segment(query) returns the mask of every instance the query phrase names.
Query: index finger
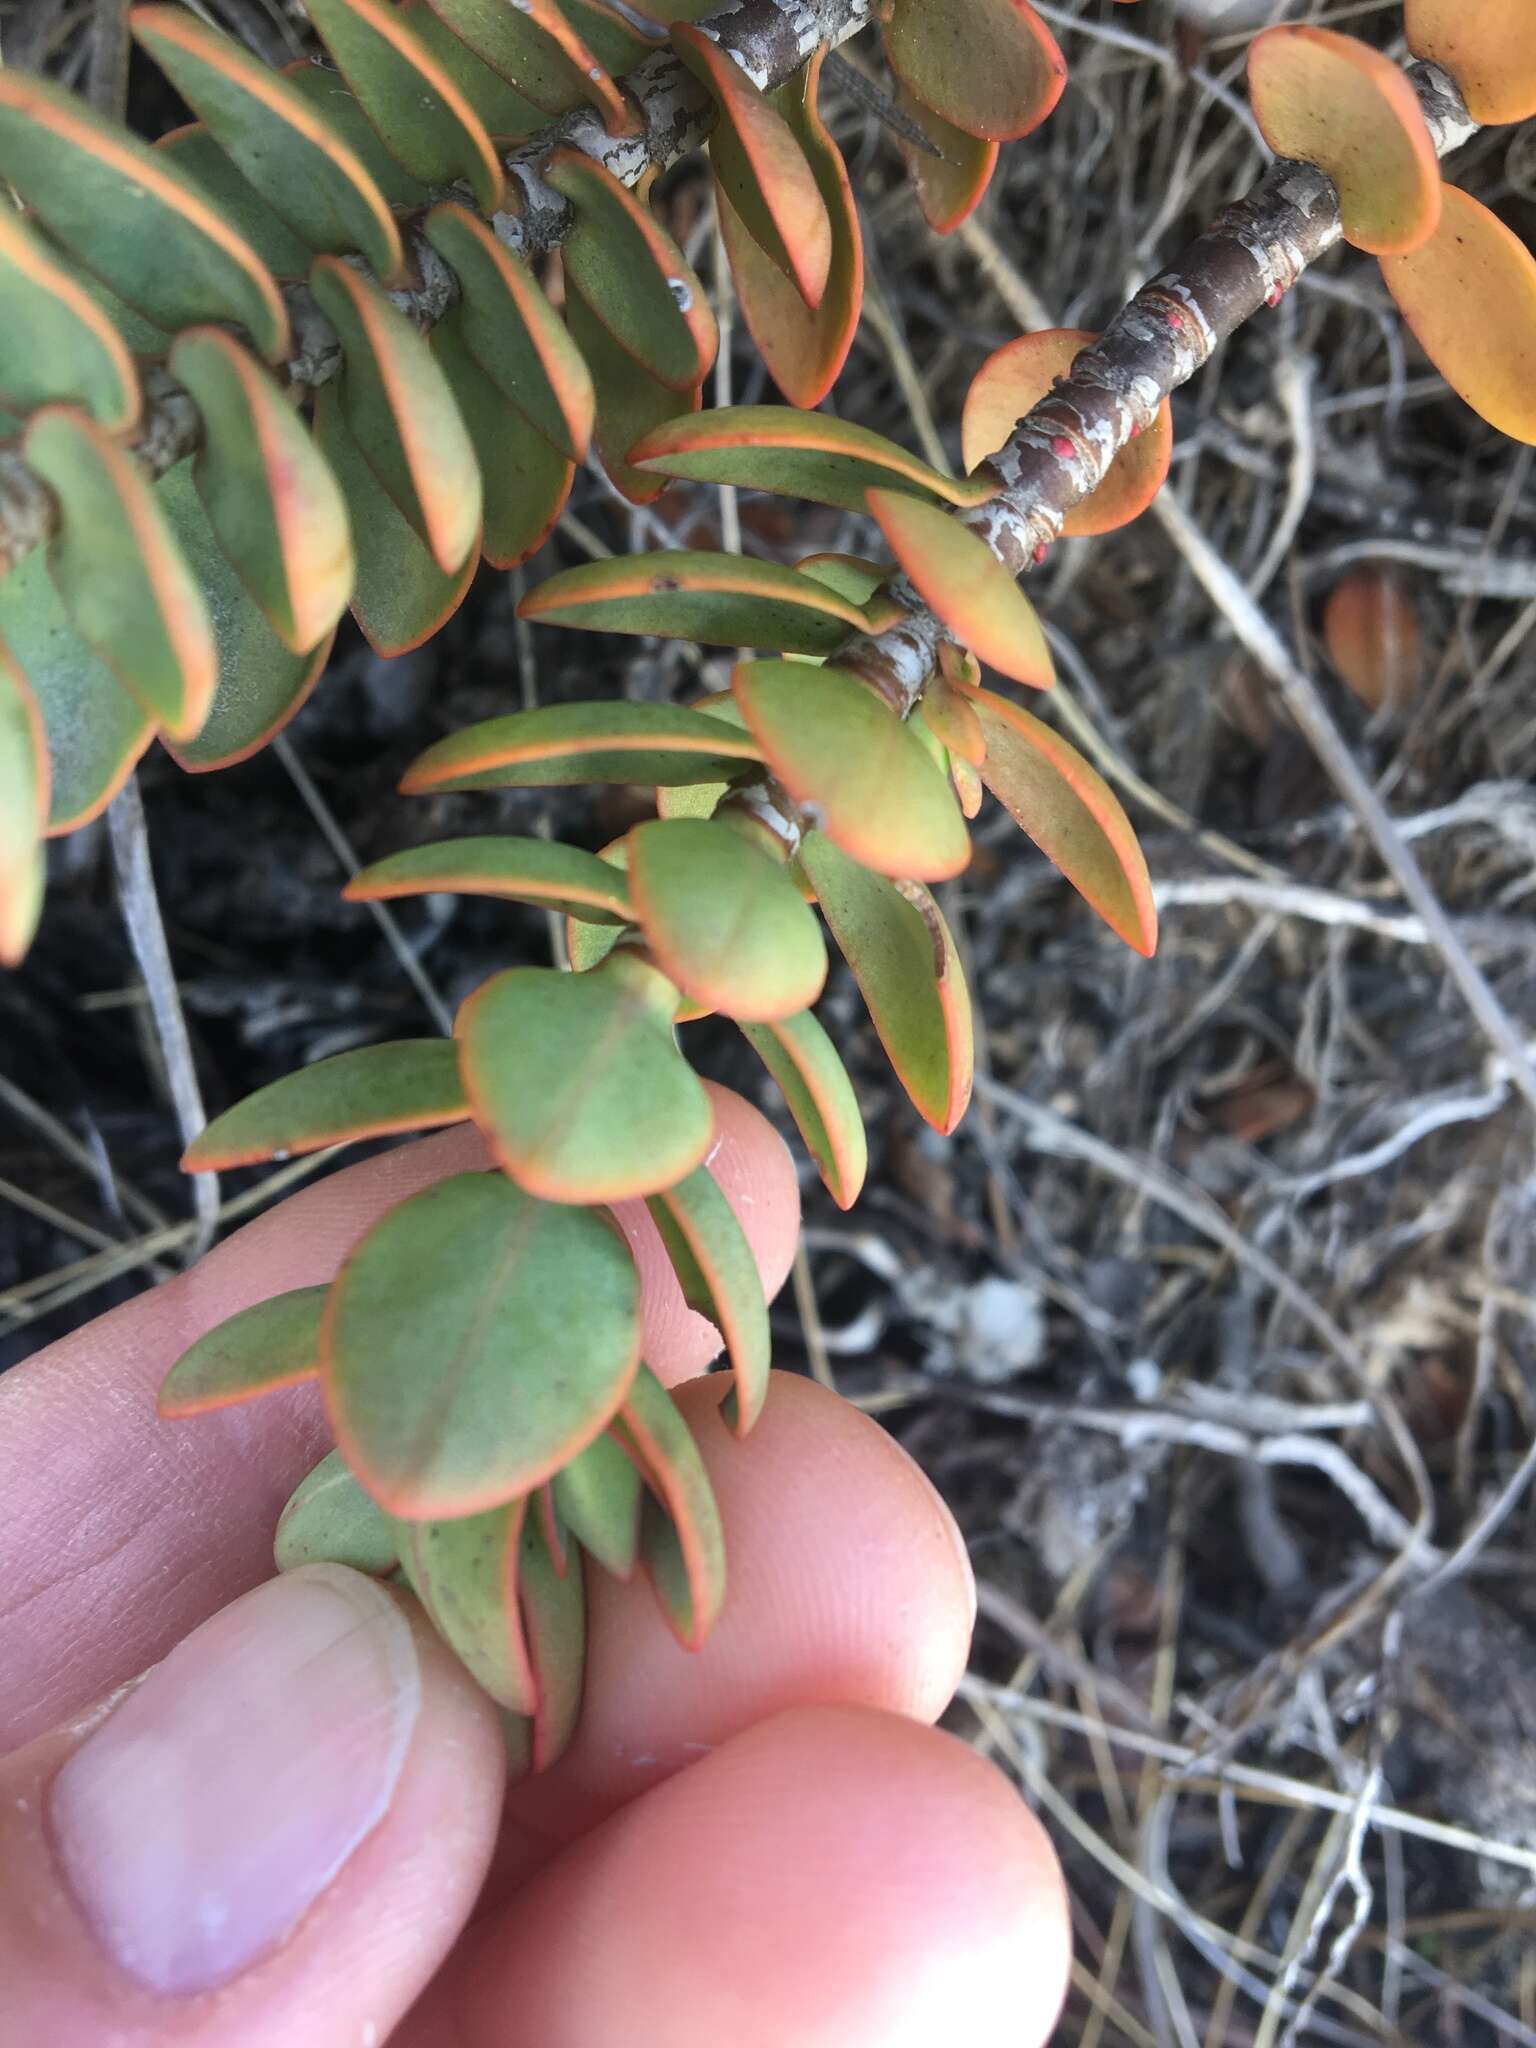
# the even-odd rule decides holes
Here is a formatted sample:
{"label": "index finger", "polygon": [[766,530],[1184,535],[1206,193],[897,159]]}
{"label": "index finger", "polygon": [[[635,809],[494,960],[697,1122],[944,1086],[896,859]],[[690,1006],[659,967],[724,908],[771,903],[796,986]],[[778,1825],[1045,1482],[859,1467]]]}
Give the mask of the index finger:
{"label": "index finger", "polygon": [[[289,1493],[328,1445],[316,1388],[304,1386],[176,1423],[158,1418],[153,1401],[160,1381],[182,1350],[225,1317],[275,1293],[327,1281],[376,1217],[433,1180],[488,1163],[479,1136],[463,1126],[370,1160],[303,1191],[218,1246],[195,1268],[53,1345],[0,1378],[0,1632],[7,1644],[5,1697],[0,1699],[0,1754],[31,1740],[157,1660],[190,1629],[272,1572],[272,1530]],[[793,1162],[767,1120],[731,1092],[713,1087],[718,1139],[709,1163],[753,1244],[770,1294],[783,1284],[799,1224]],[[657,1238],[624,1218],[641,1269],[648,1355],[669,1378],[699,1370],[719,1343],[706,1323],[685,1308]]]}

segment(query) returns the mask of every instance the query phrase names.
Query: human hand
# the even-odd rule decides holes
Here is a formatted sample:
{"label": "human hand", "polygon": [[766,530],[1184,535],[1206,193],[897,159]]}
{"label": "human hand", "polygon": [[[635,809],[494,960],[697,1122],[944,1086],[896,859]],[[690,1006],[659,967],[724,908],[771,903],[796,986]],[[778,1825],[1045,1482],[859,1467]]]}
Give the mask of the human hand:
{"label": "human hand", "polygon": [[[679,1651],[646,1590],[592,1574],[587,1704],[573,1746],[552,1770],[507,1792],[494,1713],[409,1600],[338,1566],[271,1578],[271,1534],[280,1505],[327,1444],[313,1387],[177,1424],[156,1419],[154,1390],[184,1346],[234,1310],[280,1290],[325,1281],[374,1217],[428,1181],[484,1162],[473,1134],[456,1130],[338,1174],[249,1225],[189,1273],[107,1315],[0,1380],[0,2039],[57,2048],[379,2048],[916,2048],[945,2038],[1035,2048],[1048,2037],[1064,1989],[1069,1943],[1060,1877],[1039,1827],[1000,1774],[933,1727],[963,1668],[975,1603],[959,1533],[925,1477],[872,1422],[809,1381],[781,1376],[747,1445],[709,1421],[726,1381],[696,1378],[681,1397],[717,1490],[730,1551],[730,1596],[704,1651]],[[799,1218],[793,1170],[771,1127],[741,1100],[716,1091],[721,1146],[710,1162],[752,1241],[770,1293],[783,1283]],[[642,1265],[649,1360],[672,1385],[699,1373],[718,1340],[683,1303],[642,1206],[622,1214]]]}

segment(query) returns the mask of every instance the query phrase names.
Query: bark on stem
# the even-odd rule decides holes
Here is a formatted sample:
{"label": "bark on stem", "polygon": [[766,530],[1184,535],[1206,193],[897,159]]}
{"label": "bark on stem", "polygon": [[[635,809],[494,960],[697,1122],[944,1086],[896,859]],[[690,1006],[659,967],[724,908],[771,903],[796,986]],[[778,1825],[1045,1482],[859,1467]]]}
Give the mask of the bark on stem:
{"label": "bark on stem", "polygon": [[[713,122],[713,102],[687,68],[663,45],[620,82],[641,115],[637,134],[611,137],[593,109],[574,109],[508,154],[505,161],[518,207],[494,216],[495,229],[509,247],[532,254],[554,249],[569,231],[570,204],[543,181],[539,165],[561,144],[578,147],[631,186],[698,147]],[[723,0],[721,6],[700,24],[762,90],[770,90],[792,78],[820,44],[840,45],[870,21],[875,0]],[[190,396],[162,369],[145,376],[143,421],[131,448],[151,475],[157,478],[198,448],[202,423]],[[49,536],[56,518],[52,495],[18,455],[0,449],[0,576]],[[303,284],[285,288],[296,351],[284,367],[290,384],[318,387],[336,374],[341,362],[340,338]],[[409,286],[390,295],[412,322],[427,330],[446,314],[458,296],[457,278],[420,234],[406,236],[413,275]],[[456,190],[450,196],[468,204],[467,194]]]}

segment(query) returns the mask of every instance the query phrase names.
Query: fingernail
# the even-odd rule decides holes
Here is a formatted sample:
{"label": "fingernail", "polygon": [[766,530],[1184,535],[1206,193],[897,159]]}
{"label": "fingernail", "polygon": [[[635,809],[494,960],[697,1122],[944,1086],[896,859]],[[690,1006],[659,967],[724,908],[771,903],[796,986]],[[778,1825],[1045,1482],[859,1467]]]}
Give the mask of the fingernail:
{"label": "fingernail", "polygon": [[421,1677],[409,1624],[387,1595],[362,1575],[339,1566],[313,1564],[259,1587],[202,1625],[128,1693],[57,1774],[52,1787],[50,1817],[57,1854],[87,1921],[120,1968],[157,1993],[188,1996],[223,1984],[287,1936],[389,1809],[419,1709]]}

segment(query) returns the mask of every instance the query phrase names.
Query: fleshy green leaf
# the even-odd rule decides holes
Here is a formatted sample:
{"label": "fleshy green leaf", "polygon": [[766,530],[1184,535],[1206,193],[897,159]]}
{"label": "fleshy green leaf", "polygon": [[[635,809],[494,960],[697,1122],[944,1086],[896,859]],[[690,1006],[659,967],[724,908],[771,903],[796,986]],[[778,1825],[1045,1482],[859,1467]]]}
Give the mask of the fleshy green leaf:
{"label": "fleshy green leaf", "polygon": [[291,89],[309,104],[329,133],[342,140],[363,165],[396,214],[424,210],[435,196],[429,185],[412,176],[387,147],[346,80],[334,69],[303,58],[282,68],[281,75]]}
{"label": "fleshy green leaf", "polygon": [[41,844],[49,809],[49,769],[42,715],[27,680],[4,645],[0,641],[0,965],[15,967],[24,957],[37,926],[43,899],[46,870]]}
{"label": "fleshy green leaf", "polygon": [[221,1170],[277,1158],[296,1157],[340,1143],[433,1128],[466,1120],[469,1110],[451,1040],[398,1041],[340,1053],[299,1070],[259,1090],[213,1120],[187,1150],[182,1163],[186,1171]]}
{"label": "fleshy green leaf", "polygon": [[317,394],[314,439],[341,487],[347,506],[356,557],[356,579],[351,610],[369,644],[386,658],[406,653],[436,633],[462,602],[479,564],[479,546],[472,547],[459,570],[445,575],[365,461],[346,419],[334,381]]}
{"label": "fleshy green leaf", "polygon": [[623,871],[593,855],[557,841],[508,835],[476,837],[426,845],[387,857],[354,875],[343,892],[348,901],[382,900],[427,893],[448,892],[493,896],[539,906],[604,927],[621,927],[633,920]]}
{"label": "fleshy green leaf", "polygon": [[141,394],[131,355],[111,322],[13,210],[0,209],[0,294],[5,306],[5,321],[0,330],[0,403],[22,416],[50,401],[75,402],[84,408],[106,432],[129,432],[138,418]]}
{"label": "fleshy green leaf", "polygon": [[311,0],[309,16],[363,108],[409,174],[434,188],[461,180],[469,185],[482,212],[493,214],[502,204],[505,187],[500,157],[468,101],[407,22],[383,0]]}
{"label": "fleshy green leaf", "polygon": [[438,1183],[391,1209],[362,1239],[333,1284],[321,1335],[322,1378],[337,1442],[365,1486],[393,1514],[416,1520],[477,1514],[538,1487],[604,1430],[628,1392],[640,1343],[638,1275],[626,1244],[609,1223],[591,1210],[536,1201],[498,1173],[465,1173]]}
{"label": "fleshy green leaf", "polygon": [[565,301],[565,320],[593,379],[596,400],[595,441],[601,459],[615,487],[634,504],[650,504],[660,497],[668,486],[665,476],[647,474],[628,463],[629,450],[661,424],[698,412],[702,397],[702,382],[682,394],[650,376],[618,342],[577,292],[570,292]]}
{"label": "fleshy green leaf", "polygon": [[594,426],[595,396],[591,374],[574,341],[540,287],[527,262],[510,251],[488,227],[455,203],[435,206],[423,224],[426,237],[452,267],[459,280],[461,297],[455,317],[463,340],[484,374],[561,455],[574,462],[585,459]]}
{"label": "fleshy green leaf", "polygon": [[168,366],[193,395],[203,419],[203,435],[193,475],[219,543],[278,636],[296,654],[306,654],[335,629],[351,597],[355,568],[346,505],[335,477],[279,386],[233,339],[220,330],[199,327],[178,336]]}
{"label": "fleshy green leaf", "polygon": [[575,222],[561,249],[567,284],[647,374],[675,392],[692,391],[710,371],[719,341],[716,322],[704,289],[674,241],[656,222],[646,205],[596,160],[571,147],[554,150],[544,167],[545,180],[572,203]]}
{"label": "fleshy green leaf", "polygon": [[640,1548],[642,1562],[670,1627],[686,1649],[701,1648],[724,1602],[726,1568],[724,1534],[708,1474],[693,1437],[670,1395],[648,1367],[642,1365],[622,1408],[622,1434],[634,1445],[652,1490],[642,1505]]}
{"label": "fleshy green leaf", "polygon": [[732,553],[667,550],[588,563],[555,574],[529,592],[518,609],[524,618],[588,630],[677,637],[708,644],[765,647],[799,653],[828,654],[850,633],[868,626],[864,612],[818,580],[781,565]]}
{"label": "fleshy green leaf", "polygon": [[517,6],[498,5],[496,0],[433,0],[433,9],[463,43],[546,114],[561,114],[587,99],[603,114],[610,133],[622,133],[629,112],[608,70],[554,0],[521,0]]}
{"label": "fleshy green leaf", "polygon": [[940,745],[972,766],[978,766],[985,759],[986,743],[968,695],[940,674],[931,678],[925,689],[920,709],[923,722]]}
{"label": "fleshy green leaf", "polygon": [[1353,37],[1307,24],[1286,24],[1265,29],[1248,45],[1247,72],[1252,109],[1265,139],[1279,156],[1314,163],[1330,177],[1337,189],[1345,240],[1377,255],[1405,253],[1424,244],[1439,223],[1442,187],[1437,153],[1414,88],[1396,62]]}
{"label": "fleshy green leaf", "polygon": [[467,100],[487,133],[500,147],[536,136],[547,124],[548,115],[469,48],[424,0],[400,0],[399,13]]}
{"label": "fleshy green leaf", "polygon": [[700,1167],[681,1181],[650,1198],[648,1206],[679,1275],[688,1304],[714,1322],[724,1340],[734,1379],[732,1419],[738,1436],[744,1436],[758,1418],[766,1395],[771,1361],[771,1343],[767,1306],[756,1258],[731,1205],[706,1167]]}
{"label": "fleshy green leaf", "polygon": [[[1019,420],[1049,393],[1058,378],[1066,377],[1077,354],[1099,338],[1090,331],[1052,328],[1018,338],[999,349],[981,366],[967,393],[962,420],[963,461],[971,471],[1005,445]],[[1099,487],[1065,513],[1062,531],[1067,536],[1097,535],[1116,529],[1141,514],[1166,479],[1173,446],[1171,405],[1164,399],[1152,426],[1120,449]]]}
{"label": "fleshy green leaf", "polygon": [[1431,239],[1410,254],[1382,258],[1382,274],[1407,323],[1434,366],[1467,404],[1492,426],[1514,439],[1536,446],[1536,258],[1491,210],[1456,187],[1444,188],[1441,222]]}
{"label": "fleshy green leaf", "polygon": [[981,504],[996,494],[996,481],[954,480],[877,433],[831,415],[778,406],[739,406],[674,420],[652,430],[631,446],[630,459],[634,467],[657,474],[775,492],[862,513],[871,487],[884,485],[926,501],[966,505]]}
{"label": "fleshy green leaf", "polygon": [[662,976],[622,950],[598,968],[582,974],[518,967],[491,978],[462,1007],[457,1022],[463,1075],[477,1121],[500,1164],[521,1186],[554,1202],[605,1202],[649,1194],[681,1178],[701,1162],[713,1138],[711,1098],[674,1043],[671,1026],[678,996]]}
{"label": "fleshy green leaf", "polygon": [[[246,179],[203,124],[192,123],[156,138],[153,150],[196,188],[266,267],[274,279],[288,280],[306,277],[314,253]],[[173,337],[143,321],[119,300],[108,310],[135,355],[165,355]],[[123,323],[123,312],[141,328],[133,334]]]}
{"label": "fleshy green leaf", "polygon": [[399,233],[387,202],[355,153],[318,119],[309,103],[278,72],[184,6],[146,5],[133,8],[128,19],[135,39],[147,50],[252,186],[311,249],[361,253],[383,280],[394,280],[404,261]]}
{"label": "fleshy green leaf", "polygon": [[610,1435],[601,1436],[556,1473],[552,1482],[556,1507],[566,1528],[607,1571],[625,1582],[632,1576],[638,1558],[642,1480],[636,1467]]}
{"label": "fleshy green leaf", "polygon": [[341,333],[346,365],[339,383],[342,408],[358,446],[380,483],[428,548],[445,577],[460,567],[476,544],[481,520],[481,480],[472,444],[444,374],[426,341],[370,279],[334,257],[317,258],[309,280],[316,300]]}
{"label": "fleshy green leaf", "polygon": [[832,223],[816,177],[800,141],[782,113],[717,41],[690,25],[680,25],[671,36],[672,47],[716,102],[717,117],[709,145],[714,176],[732,211],[809,309],[819,307],[827,285],[833,252]]}
{"label": "fleshy green leaf", "polygon": [[740,665],[733,680],[733,692],[769,764],[797,803],[813,808],[826,835],[861,862],[889,874],[944,880],[962,871],[970,860],[970,840],[945,778],[926,753],[915,731],[852,674],[834,668],[768,661]]}
{"label": "fleshy green leaf", "polygon": [[221,549],[193,483],[193,463],[183,462],[159,481],[154,493],[207,607],[214,626],[218,677],[211,706],[195,738],[165,743],[180,766],[192,773],[222,768],[249,757],[272,738],[300,708],[323,670],[333,637],[329,631],[311,652],[296,655],[277,636]]}
{"label": "fleshy green leaf", "polygon": [[827,921],[857,980],[876,1030],[897,1075],[920,1114],[941,1133],[950,1133],[963,1117],[970,1098],[974,1059],[970,998],[948,926],[928,892],[913,883],[898,886],[854,862],[819,831],[807,834],[800,857]]}
{"label": "fleshy green leaf", "polygon": [[402,1525],[398,1531],[406,1574],[437,1629],[485,1692],[510,1712],[531,1716],[536,1709],[538,1686],[522,1621],[519,1596],[522,1533],[526,1519],[526,1500],[520,1499],[488,1511],[454,1519],[417,1521]]}
{"label": "fleshy green leaf", "polygon": [[1051,729],[1014,704],[986,691],[971,698],[988,747],[979,771],[987,787],[1097,913],[1133,949],[1150,957],[1156,946],[1157,915],[1144,857],[1119,800],[1090,763]]}
{"label": "fleshy green leaf", "polygon": [[47,572],[45,550],[38,549],[25,556],[0,582],[0,633],[30,685],[43,722],[49,773],[50,796],[47,829],[49,836],[75,830],[105,810],[155,736],[154,721],[77,634]]}
{"label": "fleshy green leaf", "polygon": [[814,1002],[825,981],[827,959],[819,924],[783,865],[732,827],[709,820],[677,819],[645,823],[630,833],[628,871],[635,917],[654,956],[670,980],[698,1002],[744,1022],[786,1017]]}
{"label": "fleshy green leaf", "polygon": [[[880,630],[895,619],[873,603],[890,573],[888,567],[864,558],[843,553],[827,552],[804,557],[797,565],[798,574],[812,578],[860,609],[871,619],[871,630]],[[891,607],[895,616],[900,616],[900,607]]]}
{"label": "fleshy green leaf", "polygon": [[775,1080],[826,1187],[840,1208],[850,1210],[861,1191],[867,1169],[867,1138],[855,1090],[834,1044],[815,1016],[809,1011],[764,1025],[742,1025],[742,1031]]}
{"label": "fleshy green leaf", "polygon": [[1028,599],[988,545],[955,518],[892,490],[871,490],[868,505],[905,573],[924,599],[963,644],[985,662],[1017,681],[1042,689],[1054,682],[1054,671],[1044,633]]}
{"label": "fleshy green leaf", "polygon": [[794,406],[816,407],[833,386],[846,361],[862,308],[864,276],[862,237],[857,209],[843,157],[817,109],[818,84],[827,48],[825,44],[770,101],[805,157],[830,226],[831,242],[826,282],[813,307],[755,233],[732,199],[736,186],[726,184],[719,143],[711,146],[717,181],[717,211],[743,317],[777,385]]}
{"label": "fleshy green leaf", "polygon": [[919,206],[928,225],[939,234],[949,234],[972,215],[988,188],[999,157],[999,143],[967,134],[919,100],[898,78],[894,100],[901,113],[923,133],[939,153],[936,157],[918,149],[898,134],[897,139],[916,189]]}
{"label": "fleshy green leaf", "polygon": [[483,507],[482,548],[485,560],[500,570],[515,567],[535,553],[549,535],[568,502],[575,469],[497,389],[465,344],[458,311],[434,327],[431,349],[444,372],[477,455],[482,481]]}
{"label": "fleshy green leaf", "polygon": [[210,709],[217,673],[215,643],[207,610],[145,475],[122,448],[81,412],[52,405],[32,415],[22,445],[22,455],[52,489],[61,507],[60,528],[48,545],[48,570],[76,629],[124,685],[174,738],[194,738]]}
{"label": "fleshy green leaf", "polygon": [[536,1701],[533,1715],[531,1768],[545,1771],[566,1750],[580,1715],[586,1659],[586,1605],[584,1576],[579,1566],[561,1572],[539,1516],[524,1514],[520,1547],[519,1597],[524,1636],[536,1682]]}
{"label": "fleshy green leaf", "polygon": [[1067,80],[1067,65],[1046,24],[1027,0],[894,0],[883,35],[890,66],[919,100],[966,133],[997,141],[1015,140],[1033,131],[1055,107]]}
{"label": "fleshy green leaf", "polygon": [[763,759],[755,740],[694,712],[667,705],[619,701],[567,704],[514,713],[467,728],[430,747],[412,766],[400,785],[407,794],[442,789],[560,786],[591,782],[615,782],[651,785],[726,780]]}
{"label": "fleshy green leaf", "polygon": [[274,1538],[274,1560],[280,1572],[311,1563],[335,1561],[372,1576],[387,1577],[400,1562],[397,1527],[364,1490],[338,1451],[332,1451],[301,1481],[281,1513]]}
{"label": "fleshy green leaf", "polygon": [[328,1289],[315,1285],[274,1296],[232,1316],[196,1341],[176,1362],[161,1385],[157,1405],[162,1417],[188,1416],[242,1402],[277,1389],[317,1378],[319,1371],[319,1332]]}
{"label": "fleshy green leaf", "polygon": [[251,249],[198,190],[155,151],[57,85],[16,69],[0,69],[0,173],[58,242],[131,306],[168,331],[203,320],[230,320],[248,329],[256,346],[269,361],[282,360],[290,345],[287,313],[275,282]]}

